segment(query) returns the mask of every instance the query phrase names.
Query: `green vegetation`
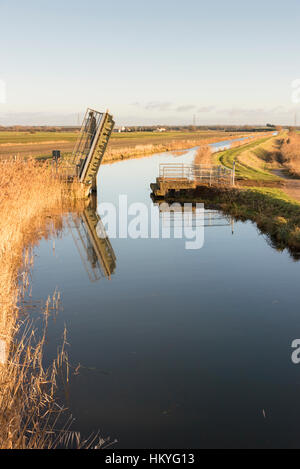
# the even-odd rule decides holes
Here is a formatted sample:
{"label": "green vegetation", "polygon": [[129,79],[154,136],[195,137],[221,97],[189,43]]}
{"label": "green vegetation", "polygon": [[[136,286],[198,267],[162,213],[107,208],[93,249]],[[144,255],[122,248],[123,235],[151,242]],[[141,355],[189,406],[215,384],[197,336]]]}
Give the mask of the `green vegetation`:
{"label": "green vegetation", "polygon": [[[229,191],[227,195],[223,196],[219,203],[221,209],[237,217],[244,219],[249,219],[256,222],[258,227],[263,233],[267,233],[275,246],[280,249],[287,247],[295,254],[300,251],[300,207],[299,202],[288,196],[282,189],[256,187],[255,186],[248,189],[236,189]],[[253,167],[247,165],[240,161],[239,157],[246,147],[233,149],[220,155],[220,162],[226,165],[232,164],[236,159],[237,176],[243,179],[251,179],[258,182],[279,180],[281,179],[273,175],[257,166]],[[268,160],[268,154],[264,144],[269,138],[245,146],[249,149],[264,163]]]}
{"label": "green vegetation", "polygon": [[[286,195],[281,189],[253,187],[246,189],[221,187],[202,187],[186,195],[184,199],[180,196],[180,202],[203,202],[206,208],[210,207],[221,211],[226,214],[233,216],[237,220],[250,220],[256,223],[261,232],[268,235],[273,247],[279,250],[288,249],[294,258],[300,258],[300,206],[298,202]],[[176,194],[165,198],[170,203],[176,201]]]}
{"label": "green vegetation", "polygon": [[[218,141],[230,139],[241,136],[241,133],[218,131],[187,131],[147,132],[136,132],[113,133],[108,148],[105,161],[116,161],[127,158],[143,156],[155,153],[172,150],[181,150]],[[52,150],[57,149],[61,151],[62,156],[67,158],[72,152],[79,133],[74,131],[38,131],[30,130],[25,132],[17,131],[0,131],[0,158],[9,160],[12,156],[18,155],[25,158],[30,157],[41,159],[52,158]]]}
{"label": "green vegetation", "polygon": [[[180,196],[180,202],[204,202],[206,207],[212,207],[243,221],[250,220],[256,223],[261,232],[268,235],[273,247],[280,250],[288,248],[294,258],[300,259],[300,203],[288,195],[281,188],[265,187],[271,182],[282,183],[282,179],[268,172],[270,157],[278,150],[277,145],[278,137],[271,136],[212,155],[214,162],[232,168],[235,160],[238,183],[241,182],[240,186],[235,188],[223,187],[200,187],[188,194],[184,200]],[[175,196],[170,194],[168,202],[174,201]]]}
{"label": "green vegetation", "polygon": [[300,207],[299,202],[288,196],[282,189],[263,187],[256,187],[256,183],[275,181],[282,181],[280,178],[268,172],[266,162],[268,162],[270,154],[276,147],[276,140],[279,137],[267,137],[238,148],[233,148],[217,155],[217,158],[220,163],[228,167],[232,167],[235,160],[236,164],[236,175],[239,180],[253,180],[253,187],[246,188],[228,189],[215,194],[212,190],[212,195],[219,208],[232,215],[245,220],[249,219],[257,223],[257,225],[263,233],[268,233],[275,246],[279,248],[289,247],[294,252],[300,252]]}
{"label": "green vegetation", "polygon": [[280,178],[259,167],[254,167],[250,165],[250,162],[246,163],[239,160],[239,156],[246,151],[252,151],[259,157],[258,150],[261,145],[275,137],[266,137],[242,146],[237,148],[233,148],[217,154],[216,157],[216,162],[225,166],[229,168],[233,167],[234,161],[236,164],[236,175],[237,179],[251,180],[256,181],[280,181]]}
{"label": "green vegetation", "polygon": [[35,144],[51,141],[60,141],[75,142],[78,136],[78,132],[22,132],[4,131],[0,133],[0,144],[16,144],[37,143]]}
{"label": "green vegetation", "polygon": [[236,190],[232,192],[220,202],[220,208],[238,217],[255,221],[260,230],[264,233],[268,233],[277,247],[282,249],[287,246],[292,250],[300,252],[300,208],[299,203],[288,196],[282,190],[270,188],[253,188],[246,190]]}
{"label": "green vegetation", "polygon": [[116,139],[141,139],[150,140],[153,138],[158,138],[162,140],[167,139],[184,139],[189,138],[194,139],[211,137],[214,136],[219,137],[219,136],[223,137],[228,135],[228,138],[230,138],[230,133],[225,135],[225,133],[220,131],[219,132],[213,131],[168,131],[164,132],[133,132],[113,133],[111,138]]}
{"label": "green vegetation", "polygon": [[[123,140],[133,141],[131,140],[138,140],[144,143],[153,139],[165,140],[166,139],[204,139],[209,137],[224,138],[224,136],[229,138],[236,133],[227,133],[220,131],[170,131],[168,132],[124,132],[120,133],[114,132],[110,139],[118,141]],[[12,144],[41,143],[51,141],[60,141],[75,142],[78,136],[78,132],[74,131],[65,132],[51,131],[31,131],[27,132],[9,131],[0,131],[0,144]]]}

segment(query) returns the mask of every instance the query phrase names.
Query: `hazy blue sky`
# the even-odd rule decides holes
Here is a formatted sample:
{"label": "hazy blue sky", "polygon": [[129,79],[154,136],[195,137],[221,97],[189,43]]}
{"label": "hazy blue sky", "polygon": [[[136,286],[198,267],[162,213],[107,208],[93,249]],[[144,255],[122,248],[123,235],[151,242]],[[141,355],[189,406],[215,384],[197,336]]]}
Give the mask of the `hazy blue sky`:
{"label": "hazy blue sky", "polygon": [[0,104],[0,124],[21,123],[38,123],[76,124],[77,114],[89,106],[98,109],[110,108],[119,124],[159,124],[192,123],[195,114],[198,123],[264,123],[270,120],[282,123],[293,123],[296,106],[291,100],[292,80],[300,78],[299,52],[300,36],[300,0],[254,0],[247,2],[232,0],[199,1],[153,0],[148,2],[139,0],[81,0],[0,0],[1,38],[0,56],[1,60],[0,79],[6,83],[7,98],[5,103]]}

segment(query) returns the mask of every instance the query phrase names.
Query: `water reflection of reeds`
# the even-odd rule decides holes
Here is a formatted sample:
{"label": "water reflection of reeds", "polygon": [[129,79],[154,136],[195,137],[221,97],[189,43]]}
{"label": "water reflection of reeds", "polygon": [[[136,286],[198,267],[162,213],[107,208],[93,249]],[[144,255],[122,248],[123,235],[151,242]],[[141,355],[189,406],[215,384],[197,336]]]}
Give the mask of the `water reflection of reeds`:
{"label": "water reflection of reeds", "polygon": [[30,285],[30,273],[34,262],[33,247],[41,238],[48,239],[52,236],[57,236],[63,229],[63,213],[80,205],[75,194],[81,190],[76,184],[68,185],[46,164],[42,165],[31,160],[16,160],[2,161],[0,165],[0,270],[1,274],[0,299],[1,308],[0,321],[0,384],[1,388],[0,401],[0,448],[36,448],[50,445],[48,427],[55,404],[54,395],[57,368],[64,362],[63,350],[58,356],[49,370],[44,370],[42,364],[43,347],[45,334],[36,343],[33,325],[29,322],[20,338],[18,334],[19,328],[24,318],[20,313],[22,309],[22,300]]}

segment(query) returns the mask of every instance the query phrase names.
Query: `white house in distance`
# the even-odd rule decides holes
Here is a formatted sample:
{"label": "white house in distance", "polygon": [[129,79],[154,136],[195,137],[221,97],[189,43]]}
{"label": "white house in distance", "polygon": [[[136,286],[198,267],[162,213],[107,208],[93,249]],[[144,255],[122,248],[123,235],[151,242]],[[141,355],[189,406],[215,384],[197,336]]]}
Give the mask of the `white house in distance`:
{"label": "white house in distance", "polygon": [[126,127],[122,126],[118,126],[120,127],[115,127],[113,131],[115,133],[120,133],[125,132],[130,130],[126,129]]}

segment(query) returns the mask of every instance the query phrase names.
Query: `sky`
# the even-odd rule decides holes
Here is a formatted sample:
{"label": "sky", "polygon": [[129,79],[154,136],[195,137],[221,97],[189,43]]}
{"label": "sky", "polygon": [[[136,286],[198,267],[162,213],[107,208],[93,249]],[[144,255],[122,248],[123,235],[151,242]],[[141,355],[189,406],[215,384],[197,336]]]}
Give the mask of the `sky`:
{"label": "sky", "polygon": [[293,124],[297,110],[300,122],[300,72],[299,55],[300,33],[300,0],[254,0],[247,2],[232,0],[184,0],[152,0],[148,2],[139,0],[59,0],[0,0],[0,125],[24,124],[39,125],[76,125],[87,107],[99,110],[110,109],[119,125],[188,125],[196,121],[197,125],[214,124]]}

